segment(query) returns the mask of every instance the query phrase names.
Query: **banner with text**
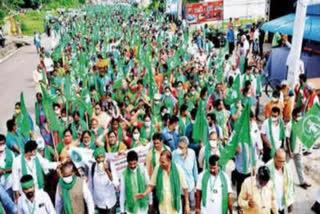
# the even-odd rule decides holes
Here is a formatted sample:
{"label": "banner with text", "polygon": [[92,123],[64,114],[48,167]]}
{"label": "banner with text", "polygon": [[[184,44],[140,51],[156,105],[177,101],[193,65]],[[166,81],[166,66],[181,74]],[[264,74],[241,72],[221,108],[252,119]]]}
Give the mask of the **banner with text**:
{"label": "banner with text", "polygon": [[215,21],[222,20],[223,18],[223,0],[217,0],[219,1],[207,2],[199,3],[187,4],[186,7],[186,12],[187,22],[190,24],[197,24],[211,21]]}

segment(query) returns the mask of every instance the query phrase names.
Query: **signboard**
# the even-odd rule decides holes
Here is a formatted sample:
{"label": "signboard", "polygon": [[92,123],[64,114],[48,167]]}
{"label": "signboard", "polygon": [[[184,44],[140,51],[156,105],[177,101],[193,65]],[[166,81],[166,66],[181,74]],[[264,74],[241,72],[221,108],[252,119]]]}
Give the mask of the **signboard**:
{"label": "signboard", "polygon": [[[145,165],[146,161],[146,156],[148,151],[150,147],[150,145],[146,145],[148,146],[141,146],[128,150],[127,150],[122,154],[118,155],[117,153],[106,153],[106,161],[108,161],[117,172],[119,176],[122,172],[127,166],[127,153],[132,150],[136,151],[139,157],[139,164],[144,165]],[[83,148],[75,147],[71,147],[69,151],[69,155],[74,164],[75,164],[76,168],[84,170],[88,168],[95,161],[93,157],[93,150],[91,150]],[[88,172],[81,173],[80,171],[80,174],[85,174]]]}
{"label": "signboard", "polygon": [[201,3],[187,4],[186,7],[186,12],[187,22],[190,24],[197,24],[212,21],[222,20],[223,18],[223,0],[218,0],[220,1],[206,2]]}

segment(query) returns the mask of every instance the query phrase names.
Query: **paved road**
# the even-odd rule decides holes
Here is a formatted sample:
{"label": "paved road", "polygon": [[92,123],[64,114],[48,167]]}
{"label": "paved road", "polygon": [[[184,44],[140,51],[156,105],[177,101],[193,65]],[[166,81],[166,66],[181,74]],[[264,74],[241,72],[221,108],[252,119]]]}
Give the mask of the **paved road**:
{"label": "paved road", "polygon": [[[1,106],[0,109],[0,133],[6,133],[6,121],[11,118],[14,112],[14,106],[17,101],[19,101],[20,93],[22,90],[24,93],[25,101],[28,111],[34,119],[34,114],[35,92],[33,85],[33,79],[32,74],[39,62],[39,58],[37,55],[35,47],[32,45],[30,46],[26,46],[20,49],[12,56],[6,60],[0,63],[0,76],[1,74],[0,83]],[[43,37],[43,43],[46,47],[49,42],[47,37]]]}

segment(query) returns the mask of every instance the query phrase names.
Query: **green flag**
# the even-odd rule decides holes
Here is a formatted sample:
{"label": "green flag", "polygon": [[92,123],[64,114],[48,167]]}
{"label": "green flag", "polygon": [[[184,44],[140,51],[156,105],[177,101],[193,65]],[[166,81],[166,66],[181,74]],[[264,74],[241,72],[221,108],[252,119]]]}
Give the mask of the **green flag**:
{"label": "green flag", "polygon": [[197,142],[201,141],[204,145],[206,145],[208,138],[208,126],[205,113],[206,105],[205,107],[206,101],[201,99],[199,101],[199,107],[198,105],[196,116],[195,123],[193,124],[192,135],[193,140]]}
{"label": "green flag", "polygon": [[20,97],[21,119],[22,123],[21,132],[24,136],[29,136],[31,129],[30,123],[29,120],[29,116],[25,105],[23,92],[21,92]]}
{"label": "green flag", "polygon": [[320,116],[319,118],[320,112],[320,106],[317,104],[315,104],[296,125],[296,134],[297,136],[304,145],[308,148],[310,148],[315,142],[320,140]]}
{"label": "green flag", "polygon": [[250,126],[250,113],[251,105],[248,103],[242,111],[241,115],[240,116],[236,121],[235,123],[235,127],[229,142],[223,149],[221,152],[219,163],[221,167],[225,166],[229,160],[233,158],[235,155],[237,146],[241,143],[249,144],[250,149],[251,147]]}
{"label": "green flag", "polygon": [[241,98],[240,83],[240,75],[237,75],[233,83],[233,84],[228,93],[225,100],[225,104],[230,105],[236,102]]}

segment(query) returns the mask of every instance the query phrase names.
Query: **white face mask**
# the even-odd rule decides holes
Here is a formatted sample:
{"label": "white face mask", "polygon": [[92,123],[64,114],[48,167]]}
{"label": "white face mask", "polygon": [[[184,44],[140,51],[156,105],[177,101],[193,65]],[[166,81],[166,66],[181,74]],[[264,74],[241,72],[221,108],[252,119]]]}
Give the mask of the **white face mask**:
{"label": "white face mask", "polygon": [[217,147],[217,141],[215,140],[209,140],[210,147],[214,148]]}
{"label": "white face mask", "polygon": [[134,140],[138,140],[140,136],[140,134],[138,133],[134,134],[133,133],[133,138]]}
{"label": "white face mask", "polygon": [[166,96],[170,96],[170,92],[166,92],[165,94]]}
{"label": "white face mask", "polygon": [[299,121],[303,118],[300,116],[299,117],[298,116],[296,120]]}
{"label": "white face mask", "polygon": [[177,147],[176,152],[178,155],[182,155],[182,151],[179,147],[178,149]]}
{"label": "white face mask", "polygon": [[64,177],[62,178],[64,182],[68,184],[72,182],[73,178],[73,177],[71,174],[70,176]]}
{"label": "white face mask", "polygon": [[99,168],[102,172],[104,169],[104,163],[102,162],[101,161],[98,165]]}
{"label": "white face mask", "polygon": [[196,92],[195,91],[191,91],[191,93],[193,96]]}
{"label": "white face mask", "polygon": [[149,122],[145,122],[145,126],[147,127],[150,127],[151,125],[151,121],[147,121]]}
{"label": "white face mask", "polygon": [[66,122],[67,121],[67,117],[63,117],[61,118],[63,122]]}
{"label": "white face mask", "polygon": [[60,115],[61,112],[60,109],[56,109],[58,110],[55,110],[55,113],[58,115]]}
{"label": "white face mask", "polygon": [[278,98],[274,98],[273,96],[272,101],[274,102],[278,102],[280,100]]}
{"label": "white face mask", "polygon": [[271,120],[272,118],[272,122],[277,122],[278,121],[278,117],[272,117]]}
{"label": "white face mask", "polygon": [[101,110],[95,110],[96,115],[100,114]]}
{"label": "white face mask", "polygon": [[0,152],[1,152],[5,151],[6,145],[4,144],[0,146]]}

